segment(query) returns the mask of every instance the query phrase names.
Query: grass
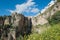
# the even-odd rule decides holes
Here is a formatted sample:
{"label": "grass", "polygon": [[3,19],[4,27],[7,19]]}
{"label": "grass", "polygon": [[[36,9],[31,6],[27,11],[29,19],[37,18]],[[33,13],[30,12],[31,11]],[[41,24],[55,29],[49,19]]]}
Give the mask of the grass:
{"label": "grass", "polygon": [[[25,35],[23,39],[22,38],[18,38],[18,40],[60,40],[60,23],[51,25],[50,28],[46,28],[46,30],[43,31],[41,34],[35,33],[34,32],[27,36]],[[49,26],[48,27],[49,27]]]}
{"label": "grass", "polygon": [[60,22],[59,24],[53,25],[51,27],[41,34],[34,33],[29,36],[27,40],[60,40]]}

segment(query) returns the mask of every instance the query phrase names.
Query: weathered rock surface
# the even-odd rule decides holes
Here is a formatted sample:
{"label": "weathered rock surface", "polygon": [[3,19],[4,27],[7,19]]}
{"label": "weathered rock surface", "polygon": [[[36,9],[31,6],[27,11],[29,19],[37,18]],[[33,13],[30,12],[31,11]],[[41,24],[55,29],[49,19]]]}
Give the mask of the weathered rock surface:
{"label": "weathered rock surface", "polygon": [[12,12],[10,19],[8,16],[5,20],[4,25],[10,25],[11,23],[12,27],[10,30],[9,28],[10,32],[8,34],[8,40],[9,40],[11,36],[12,36],[14,40],[17,36],[18,38],[20,34],[21,35],[24,36],[26,34],[27,36],[30,32],[31,34],[31,29],[32,25],[31,18],[25,17],[24,15],[16,13],[15,11],[13,14]]}
{"label": "weathered rock surface", "polygon": [[[9,17],[7,16],[6,19],[4,20],[4,26],[6,26],[6,27],[3,28],[9,29],[8,30],[6,30],[7,31],[9,30],[9,33],[7,34],[6,35],[8,35],[8,38],[6,39],[11,40],[10,37],[12,36],[13,40],[16,40],[16,37],[19,37],[19,35],[25,36],[24,35],[27,35],[31,33],[31,28],[32,28],[32,22],[31,22],[31,18],[23,16],[25,15],[19,14],[15,12],[11,14],[11,16]],[[5,35],[4,33],[1,34]],[[1,20],[0,22],[3,21]],[[8,25],[9,27],[7,28]],[[12,26],[11,28],[10,26]],[[3,24],[1,23],[1,24]],[[3,30],[3,29],[2,30]],[[5,31],[5,30],[4,30]],[[3,37],[2,37],[3,38]]]}
{"label": "weathered rock surface", "polygon": [[[0,24],[9,25],[11,24],[13,27],[7,30],[10,30],[9,34],[8,32],[8,37],[12,37],[11,36],[15,39],[17,35],[18,37],[21,33],[21,35],[29,34],[31,32],[32,24],[33,26],[40,25],[48,24],[48,20],[47,19],[51,17],[53,15],[55,15],[53,14],[57,11],[60,11],[60,2],[59,2],[55,4],[54,4],[52,8],[51,7],[47,9],[44,13],[37,15],[39,16],[33,17],[25,17],[24,15],[20,14],[19,14],[15,12],[11,14],[11,17],[8,17],[4,20],[0,20]],[[38,29],[33,29],[36,30],[38,32],[37,30],[39,30],[40,33],[40,29],[36,28]],[[9,40],[9,38],[7,39]],[[35,27],[34,26],[34,28],[35,28]]]}
{"label": "weathered rock surface", "polygon": [[31,22],[30,17],[28,20],[28,17],[23,16],[25,15],[14,13],[12,13],[12,15],[11,22],[13,26],[17,28],[16,32],[17,30],[17,32],[21,32],[22,34],[29,33],[27,32],[29,27],[31,27],[30,24],[31,26]]}
{"label": "weathered rock surface", "polygon": [[60,11],[60,2],[58,2],[56,3],[47,9],[46,9],[44,13],[40,13],[39,15],[32,17],[32,25],[35,26],[40,24],[41,25],[48,24],[48,20],[47,19],[52,17],[54,14],[55,13],[58,11]]}

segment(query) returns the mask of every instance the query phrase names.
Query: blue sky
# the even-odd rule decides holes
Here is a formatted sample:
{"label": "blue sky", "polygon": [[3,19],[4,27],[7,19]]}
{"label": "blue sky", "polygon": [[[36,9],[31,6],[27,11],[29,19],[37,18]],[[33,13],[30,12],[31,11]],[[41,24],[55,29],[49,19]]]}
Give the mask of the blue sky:
{"label": "blue sky", "polygon": [[47,7],[47,4],[52,0],[0,0],[0,16],[6,15],[10,15],[12,12],[16,12],[24,14],[26,16],[31,16],[35,15],[40,12],[40,10],[44,8],[46,5]]}

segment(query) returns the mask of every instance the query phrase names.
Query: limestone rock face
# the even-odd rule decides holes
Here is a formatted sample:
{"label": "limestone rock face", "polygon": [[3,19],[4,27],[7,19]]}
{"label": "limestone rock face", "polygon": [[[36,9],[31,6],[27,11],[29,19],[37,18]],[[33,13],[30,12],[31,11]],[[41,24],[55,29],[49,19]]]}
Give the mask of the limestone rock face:
{"label": "limestone rock face", "polygon": [[12,15],[11,22],[13,27],[17,28],[17,32],[22,31],[22,29],[24,26],[24,16],[22,14],[12,13]]}
{"label": "limestone rock face", "polygon": [[4,22],[4,25],[9,25],[10,24],[9,19],[8,17],[7,17]]}
{"label": "limestone rock face", "polygon": [[23,35],[27,34],[27,36],[30,32],[31,34],[32,22],[30,17],[26,17],[23,15],[15,12],[11,14],[11,17],[6,17],[5,22],[4,20],[4,25],[9,25],[10,23],[12,27],[11,27],[7,30],[9,30],[8,37],[8,39],[12,40],[9,38],[12,36],[14,40],[16,37],[19,37],[19,35],[25,36]]}
{"label": "limestone rock face", "polygon": [[13,13],[12,15],[11,22],[13,25],[14,26],[18,26],[21,25],[19,26],[23,25],[24,20],[24,16],[21,14]]}
{"label": "limestone rock face", "polygon": [[16,13],[12,13],[11,17],[12,15],[11,20],[12,26],[16,28],[18,30],[16,30],[18,35],[18,33],[24,34],[28,33],[28,30],[30,32],[29,28],[30,30],[31,26],[31,23],[32,25],[31,20],[31,19],[27,17],[23,16],[25,15],[19,14],[15,12]]}
{"label": "limestone rock face", "polygon": [[39,25],[43,25],[47,23],[48,23],[47,19],[46,19],[41,16],[33,18],[32,19],[32,25],[35,26],[41,24]]}
{"label": "limestone rock face", "polygon": [[46,8],[45,12],[33,17],[32,18],[32,25],[35,26],[40,24],[41,25],[48,24],[48,20],[47,19],[52,17],[54,14],[55,13],[58,11],[60,11],[60,2],[56,3],[47,9]]}

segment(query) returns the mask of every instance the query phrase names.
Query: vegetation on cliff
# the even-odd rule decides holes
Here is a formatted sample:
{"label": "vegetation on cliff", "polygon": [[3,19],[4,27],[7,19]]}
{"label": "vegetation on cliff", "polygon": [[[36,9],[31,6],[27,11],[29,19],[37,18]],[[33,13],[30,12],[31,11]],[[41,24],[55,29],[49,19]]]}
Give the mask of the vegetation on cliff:
{"label": "vegetation on cliff", "polygon": [[60,23],[58,24],[55,25],[55,24],[48,29],[44,32],[41,34],[34,33],[32,34],[28,37],[28,40],[60,40]]}
{"label": "vegetation on cliff", "polygon": [[[60,11],[58,11],[53,16],[51,16],[51,19],[50,18],[48,20],[49,21],[49,24],[48,25],[43,25],[42,27],[41,25],[38,25],[35,27],[32,28],[32,29],[35,28],[35,30],[32,31],[32,33],[30,35],[26,35],[24,34],[24,36],[22,37],[21,35],[19,37],[17,37],[17,40],[60,40]],[[3,25],[0,25],[0,29],[3,28],[6,34],[8,34],[9,30],[7,28],[12,28],[12,26],[11,25],[5,25],[3,26]],[[27,23],[28,22],[26,18],[24,22],[26,22],[25,25],[23,24],[24,26],[23,27],[22,33],[24,33],[25,32],[25,29],[24,28],[26,28],[27,29],[26,27],[24,27],[24,26],[29,26],[29,25],[27,25],[28,23]],[[2,17],[2,16],[0,17],[0,21],[2,21],[5,20],[7,16]],[[42,31],[42,33],[40,32],[40,34],[36,32],[33,32],[36,31],[36,29],[38,29],[38,31]],[[21,23],[22,24],[23,21],[21,21],[19,23]],[[60,2],[60,0],[57,1]],[[19,26],[21,26],[22,27],[20,24]],[[0,34],[0,36],[2,35]],[[53,7],[51,8],[52,9]],[[50,27],[48,28],[48,27]],[[0,37],[0,38],[2,38]],[[50,10],[49,11],[50,11]],[[8,16],[9,17],[9,16]],[[36,18],[35,18],[36,19]],[[36,20],[37,21],[37,20]],[[1,23],[1,22],[0,22]],[[29,27],[30,28],[30,27]],[[18,29],[17,29],[18,30]],[[29,29],[28,29],[29,30]],[[39,29],[40,29],[40,30]],[[1,31],[1,30],[0,30]],[[27,32],[27,31],[26,31]]]}
{"label": "vegetation on cliff", "polygon": [[60,2],[60,0],[57,0],[57,2]]}
{"label": "vegetation on cliff", "polygon": [[[42,25],[35,26],[38,28],[42,28],[43,32],[42,30],[42,33],[39,34],[32,31],[32,33],[31,34],[27,36],[25,34],[24,38],[21,36],[16,39],[19,40],[60,40],[60,11],[58,11],[51,17],[52,18],[48,20],[50,24],[51,25],[46,25],[40,26]],[[43,29],[46,28],[46,30]],[[47,28],[48,27],[50,28]]]}
{"label": "vegetation on cliff", "polygon": [[[51,28],[48,28],[43,32],[41,34],[35,33],[29,34],[31,35],[27,36],[29,37],[24,40],[60,40],[60,11],[57,11],[52,17],[49,21],[50,25],[50,26],[47,26]],[[53,25],[51,25],[51,24],[52,24]],[[40,26],[40,25],[39,24],[39,26]]]}
{"label": "vegetation on cliff", "polygon": [[51,18],[50,20],[49,18],[49,23],[51,24],[55,24],[60,23],[60,11],[57,11]]}

